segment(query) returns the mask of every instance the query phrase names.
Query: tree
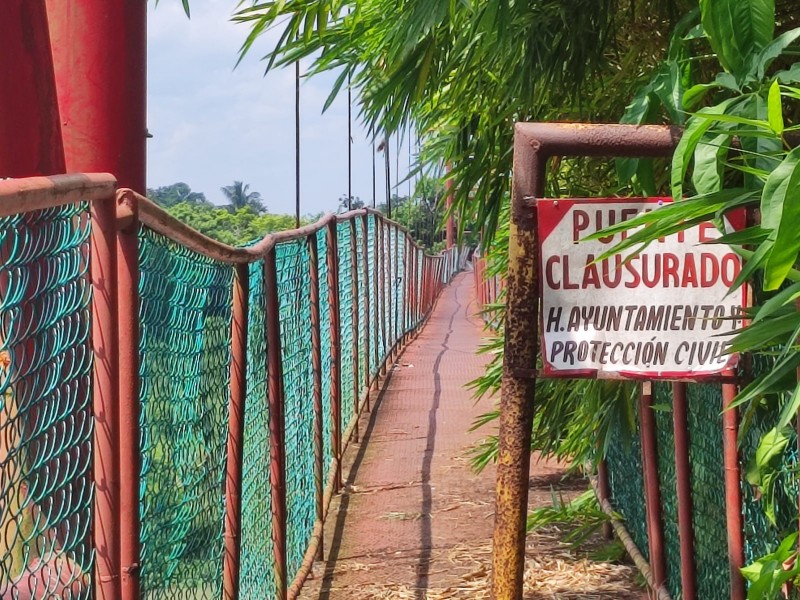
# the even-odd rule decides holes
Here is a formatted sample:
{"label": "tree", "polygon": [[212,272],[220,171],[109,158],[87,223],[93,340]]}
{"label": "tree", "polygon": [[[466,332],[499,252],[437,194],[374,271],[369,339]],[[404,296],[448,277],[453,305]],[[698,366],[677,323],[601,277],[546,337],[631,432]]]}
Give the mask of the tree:
{"label": "tree", "polygon": [[[293,229],[295,225],[294,217],[290,215],[278,215],[266,213],[258,214],[253,211],[251,207],[241,208],[232,213],[228,207],[198,207],[185,202],[169,208],[168,212],[191,227],[210,237],[231,245],[243,245],[258,239],[269,233]],[[309,222],[304,218],[303,223]]]}
{"label": "tree", "polygon": [[244,184],[240,181],[234,181],[233,185],[225,186],[220,189],[222,191],[229,203],[227,208],[234,213],[243,208],[251,208],[257,215],[267,211],[259,192],[249,192],[250,184]]}
{"label": "tree", "polygon": [[147,188],[147,197],[163,208],[169,208],[181,203],[208,207],[212,206],[205,196],[202,192],[193,192],[188,184],[181,182],[153,189]]}
{"label": "tree", "polygon": [[411,126],[424,133],[422,161],[440,166],[451,161],[456,210],[462,215],[476,215],[488,237],[495,229],[505,193],[509,192],[513,123],[520,120],[571,119],[617,120],[636,86],[666,52],[666,38],[649,34],[654,29],[667,30],[693,2],[689,0],[548,0],[457,2],[441,0],[409,0],[401,4],[390,0],[324,0],[312,3],[302,0],[289,0],[243,8],[235,18],[251,26],[251,32],[241,52],[251,51],[259,37],[274,26],[284,27],[277,45],[267,54],[268,68],[288,64],[305,57],[312,60],[311,75],[327,70],[342,70],[330,94],[334,97],[350,77],[365,121],[372,131],[398,135]]}
{"label": "tree", "polygon": [[359,209],[364,208],[365,204],[363,200],[356,196],[351,198],[348,207],[348,199],[347,195],[342,195],[339,199],[338,213],[345,212],[349,210],[355,210]]}

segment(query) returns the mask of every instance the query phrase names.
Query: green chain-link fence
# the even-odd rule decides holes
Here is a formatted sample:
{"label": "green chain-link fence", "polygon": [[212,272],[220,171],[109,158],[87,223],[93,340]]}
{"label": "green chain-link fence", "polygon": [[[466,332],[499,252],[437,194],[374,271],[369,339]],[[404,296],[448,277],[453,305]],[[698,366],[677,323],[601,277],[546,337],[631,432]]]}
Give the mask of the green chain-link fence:
{"label": "green chain-link fence", "polygon": [[93,553],[91,541],[92,521],[92,359],[90,333],[91,315],[91,284],[88,276],[90,228],[87,204],[77,204],[0,218],[0,393],[3,399],[0,414],[0,595],[3,599],[56,597],[66,599],[91,598]]}
{"label": "green chain-link fence", "polygon": [[141,579],[144,598],[219,598],[221,591],[221,560],[223,549],[224,496],[222,492],[226,465],[231,347],[231,311],[233,271],[229,265],[201,256],[144,227],[140,236],[140,280],[141,482]]}

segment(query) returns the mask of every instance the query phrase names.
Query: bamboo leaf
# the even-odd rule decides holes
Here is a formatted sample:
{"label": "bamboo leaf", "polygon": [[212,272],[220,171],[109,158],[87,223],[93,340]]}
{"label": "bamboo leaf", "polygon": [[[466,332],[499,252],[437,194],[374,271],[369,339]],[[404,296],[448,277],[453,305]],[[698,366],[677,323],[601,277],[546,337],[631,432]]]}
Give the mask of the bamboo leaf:
{"label": "bamboo leaf", "polygon": [[673,199],[678,201],[683,199],[683,182],[691,160],[698,145],[706,133],[714,123],[713,119],[723,113],[738,102],[739,98],[731,98],[715,106],[702,109],[690,119],[673,155],[671,174],[671,184]]}
{"label": "bamboo leaf", "polygon": [[773,230],[774,245],[765,268],[764,290],[776,290],[785,279],[790,269],[794,266],[800,246],[800,181],[800,148],[796,148],[789,153],[779,167],[769,175],[763,191],[761,203],[762,227]]}
{"label": "bamboo leaf", "polygon": [[702,23],[711,45],[724,69],[739,78],[747,73],[751,58],[773,40],[775,24],[775,11],[774,0],[700,0]]}

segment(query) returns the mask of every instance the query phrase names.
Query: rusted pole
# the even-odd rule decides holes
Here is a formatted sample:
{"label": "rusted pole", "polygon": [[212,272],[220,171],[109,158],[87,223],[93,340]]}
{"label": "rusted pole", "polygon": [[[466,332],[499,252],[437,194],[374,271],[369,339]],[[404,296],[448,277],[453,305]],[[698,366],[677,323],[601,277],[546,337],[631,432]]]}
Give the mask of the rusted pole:
{"label": "rusted pole", "polygon": [[117,226],[115,199],[105,201],[93,201],[92,206],[91,260],[90,265],[93,290],[92,315],[92,344],[94,356],[93,388],[94,436],[94,463],[93,467],[95,490],[93,531],[95,551],[95,592],[98,600],[115,600],[120,597],[119,552],[119,489],[120,477],[118,447],[119,433],[118,406],[119,383],[117,297],[116,235]]}
{"label": "rusted pole", "polygon": [[359,286],[357,232],[356,220],[351,218],[348,224],[350,228],[350,246],[349,250],[351,259],[352,303],[350,308],[352,317],[353,340],[352,349],[353,379],[353,415],[354,421],[353,438],[355,442],[359,442],[359,417],[360,413],[359,398],[359,378],[360,374],[359,369]]}
{"label": "rusted pole", "polygon": [[327,239],[327,263],[329,298],[331,351],[331,396],[332,428],[331,435],[332,453],[335,462],[334,493],[338,493],[342,485],[342,468],[341,464],[342,452],[341,384],[341,360],[340,323],[338,249],[337,222],[333,221],[328,225],[326,233]]}
{"label": "rusted pole", "polygon": [[652,406],[653,399],[651,382],[647,381],[641,384],[639,400],[640,432],[642,452],[643,473],[650,562],[656,584],[663,585],[666,581],[666,563],[662,516],[661,511],[660,487],[658,476],[658,468],[655,415]]}
{"label": "rusted pole", "polygon": [[119,365],[119,410],[120,528],[121,600],[138,600],[140,596],[140,524],[139,501],[141,466],[141,456],[139,422],[139,319],[138,206],[134,195],[128,190],[119,190],[117,198],[117,254]]}
{"label": "rusted pole", "polygon": [[493,547],[492,596],[496,600],[521,600],[524,567],[528,479],[530,467],[530,445],[535,389],[538,340],[539,303],[537,284],[538,249],[536,242],[537,219],[534,199],[543,195],[545,157],[537,154],[518,131],[515,137],[508,275],[509,295],[506,307],[506,319],[503,374],[501,389],[498,462],[496,478],[496,502]]}
{"label": "rusted pole", "polygon": [[369,265],[369,215],[365,214],[362,218],[363,235],[362,240],[363,270],[363,282],[362,286],[364,307],[364,336],[365,376],[364,378],[366,391],[365,402],[365,411],[370,412],[370,393],[371,367],[370,363],[371,351],[371,328],[370,317],[371,313],[370,290]]}
{"label": "rusted pole", "polygon": [[676,473],[676,487],[681,569],[681,587],[683,600],[696,600],[696,572],[694,560],[694,536],[692,522],[691,468],[689,453],[689,427],[687,410],[686,383],[676,381],[672,384],[673,396],[673,429]]}
{"label": "rusted pole", "polygon": [[[308,235],[310,278],[311,360],[312,365],[313,387],[314,433],[314,468],[316,519],[318,523],[322,523],[324,519],[324,443],[323,439],[324,431],[322,386],[322,376],[320,310],[320,297],[318,251],[317,234]],[[324,526],[320,531],[320,536],[317,552],[317,559],[322,560],[324,556]]]}
{"label": "rusted pole", "polygon": [[731,600],[744,600],[746,596],[746,588],[744,579],[739,571],[745,564],[744,553],[744,527],[742,509],[740,462],[737,441],[739,428],[738,423],[738,409],[729,406],[737,395],[737,388],[735,384],[722,384],[723,410],[723,450],[725,493],[725,507],[728,542],[729,569],[731,592]]}
{"label": "rusted pole", "polygon": [[282,348],[280,332],[280,308],[278,292],[277,261],[275,249],[271,248],[264,258],[264,274],[266,301],[266,321],[268,373],[268,396],[270,443],[270,474],[272,514],[273,564],[276,587],[276,600],[285,600],[287,596],[287,553],[286,538],[287,520],[286,497],[286,478],[284,394],[282,364]]}
{"label": "rusted pole", "polygon": [[243,455],[247,365],[247,330],[249,306],[249,264],[240,264],[235,266],[235,274],[232,293],[231,367],[229,411],[229,429],[227,443],[225,509],[225,551],[223,567],[223,595],[226,600],[237,600],[239,596],[240,555],[241,551],[242,461]]}

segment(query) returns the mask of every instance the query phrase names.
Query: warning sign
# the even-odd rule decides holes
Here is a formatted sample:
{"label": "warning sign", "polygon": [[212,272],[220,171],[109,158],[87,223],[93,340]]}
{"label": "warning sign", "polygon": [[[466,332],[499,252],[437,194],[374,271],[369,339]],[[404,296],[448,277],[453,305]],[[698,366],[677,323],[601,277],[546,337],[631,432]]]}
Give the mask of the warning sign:
{"label": "warning sign", "polygon": [[[639,254],[621,254],[599,261],[595,260],[629,235],[625,232],[591,241],[579,241],[588,235],[668,203],[670,199],[631,199],[539,200],[538,207],[542,303],[542,350],[546,374],[553,376],[616,375],[662,378],[713,374],[734,366],[736,358],[728,354],[732,331],[740,327],[744,292],[729,293],[729,288],[742,269],[741,258],[728,246],[709,243],[721,235],[713,224],[705,223],[654,242]],[[725,222],[729,230],[744,227],[744,213]]]}

